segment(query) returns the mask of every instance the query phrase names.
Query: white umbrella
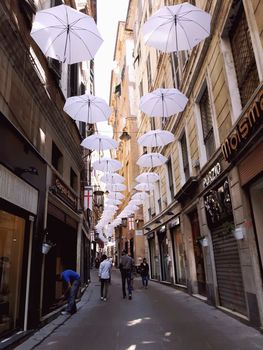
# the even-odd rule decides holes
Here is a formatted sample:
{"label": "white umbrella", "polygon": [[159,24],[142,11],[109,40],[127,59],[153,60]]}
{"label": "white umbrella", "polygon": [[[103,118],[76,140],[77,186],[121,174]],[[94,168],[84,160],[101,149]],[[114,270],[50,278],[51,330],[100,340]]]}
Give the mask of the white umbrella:
{"label": "white umbrella", "polygon": [[122,202],[120,200],[116,199],[117,200],[111,199],[109,201],[109,199],[104,203],[106,204],[111,203],[113,205],[120,205]]}
{"label": "white umbrella", "polygon": [[111,173],[117,171],[122,168],[122,163],[117,160],[109,158],[104,158],[94,161],[92,165],[94,169],[104,172],[109,172]]}
{"label": "white umbrella", "polygon": [[167,158],[161,154],[159,153],[150,153],[142,155],[138,160],[137,163],[140,167],[155,167],[160,166],[166,163],[167,162]]}
{"label": "white umbrella", "polygon": [[152,117],[168,117],[179,112],[183,111],[188,101],[187,97],[178,90],[173,88],[165,89],[160,88],[143,96],[140,101],[140,109],[145,113]]}
{"label": "white umbrella", "polygon": [[158,181],[160,179],[159,175],[153,172],[144,172],[146,173],[142,173],[138,176],[137,176],[135,180],[140,183],[152,183]]}
{"label": "white umbrella", "polygon": [[134,212],[140,209],[139,208],[137,205],[133,204],[128,204],[125,209],[129,211]]}
{"label": "white umbrella", "polygon": [[129,204],[135,205],[139,206],[143,204],[143,200],[135,199],[131,199],[133,200],[130,200]]}
{"label": "white umbrella", "polygon": [[114,184],[121,183],[125,181],[125,178],[122,176],[118,174],[114,173],[107,173],[103,175],[100,179],[101,182],[106,183]]}
{"label": "white umbrella", "polygon": [[149,195],[145,192],[139,192],[135,193],[134,195],[132,195],[131,199],[140,200],[144,201],[145,199],[149,197]]}
{"label": "white umbrella", "polygon": [[164,146],[175,140],[174,135],[170,132],[165,130],[161,130],[157,129],[158,130],[152,130],[143,135],[138,138],[138,143],[142,146],[149,147],[153,147]]}
{"label": "white umbrella", "polygon": [[106,101],[101,98],[89,94],[85,94],[80,96],[75,96],[67,98],[66,102],[63,109],[72,119],[84,122],[89,124],[93,124],[98,122],[107,120],[111,114],[111,109],[106,102]]}
{"label": "white umbrella", "polygon": [[62,5],[39,11],[38,11],[35,17],[31,31],[31,35],[37,44],[45,55],[66,63],[71,64],[92,59],[101,45],[103,41],[93,18],[65,5]]}
{"label": "white umbrella", "polygon": [[110,183],[106,184],[106,190],[115,192],[119,191],[123,191],[126,190],[127,186],[123,184],[119,183],[115,184],[111,184]]}
{"label": "white umbrella", "polygon": [[108,198],[116,200],[116,199],[119,200],[124,199],[125,196],[119,192],[110,192],[108,196]]}
{"label": "white umbrella", "polygon": [[84,139],[81,144],[82,147],[92,150],[96,150],[100,152],[101,151],[111,149],[116,149],[118,146],[118,142],[113,139],[105,135],[95,134],[93,134]]}
{"label": "white umbrella", "polygon": [[150,183],[140,183],[136,185],[135,188],[138,191],[144,191],[142,192],[148,191],[152,191],[154,189],[154,185]]}
{"label": "white umbrella", "polygon": [[118,206],[114,205],[106,204],[104,208],[104,210],[118,210],[119,209]]}
{"label": "white umbrella", "polygon": [[154,47],[164,52],[171,52],[183,50],[190,50],[200,42],[210,35],[210,28],[211,16],[206,12],[186,2],[173,6],[166,6],[162,7],[146,21],[142,28],[142,30],[146,44]]}

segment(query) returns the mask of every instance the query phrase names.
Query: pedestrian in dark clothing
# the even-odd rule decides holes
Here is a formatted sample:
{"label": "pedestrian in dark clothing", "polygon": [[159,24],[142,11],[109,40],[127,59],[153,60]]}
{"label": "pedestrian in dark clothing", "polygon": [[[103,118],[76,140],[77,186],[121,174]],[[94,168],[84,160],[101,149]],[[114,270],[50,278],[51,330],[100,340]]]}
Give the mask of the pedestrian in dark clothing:
{"label": "pedestrian in dark clothing", "polygon": [[123,298],[126,298],[126,280],[127,282],[128,296],[130,301],[132,299],[132,295],[131,276],[133,262],[132,264],[132,258],[129,256],[128,255],[126,251],[123,251],[122,254],[120,261],[119,267],[120,269],[122,281],[122,286]]}
{"label": "pedestrian in dark clothing", "polygon": [[62,279],[66,284],[66,289],[64,295],[67,299],[68,303],[66,309],[61,313],[64,314],[73,314],[77,311],[76,304],[76,299],[77,295],[80,285],[80,277],[78,273],[72,270],[66,270],[61,273],[61,277]]}
{"label": "pedestrian in dark clothing", "polygon": [[142,263],[140,265],[139,270],[140,268],[140,272],[142,279],[142,284],[144,288],[148,288],[149,271],[149,266],[147,262],[146,263],[146,258],[144,258]]}

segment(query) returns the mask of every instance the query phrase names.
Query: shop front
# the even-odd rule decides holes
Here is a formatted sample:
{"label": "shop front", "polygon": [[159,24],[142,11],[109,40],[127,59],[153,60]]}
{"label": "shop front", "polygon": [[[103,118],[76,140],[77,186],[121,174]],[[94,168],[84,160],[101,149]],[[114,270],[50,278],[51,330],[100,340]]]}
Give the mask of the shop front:
{"label": "shop front", "polygon": [[169,223],[170,235],[171,235],[172,247],[174,266],[174,273],[175,279],[174,283],[179,285],[183,285],[186,286],[186,263],[185,250],[183,242],[183,238],[180,225],[180,220],[179,216],[175,218]]}
{"label": "shop front", "polygon": [[153,232],[151,232],[147,234],[148,246],[149,252],[149,256],[150,274],[150,278],[153,279],[158,279],[158,268],[157,270],[158,257],[156,254],[156,248],[155,237],[155,233]]}
{"label": "shop front", "polygon": [[160,257],[161,275],[161,279],[162,281],[171,283],[172,281],[172,261],[171,257],[169,253],[168,240],[166,227],[164,224],[157,232],[158,241],[159,247]]}
{"label": "shop front", "polygon": [[204,201],[208,226],[210,230],[212,239],[214,260],[216,274],[219,305],[232,311],[245,315],[247,314],[243,280],[238,245],[233,233],[235,227],[228,179],[227,178],[223,178],[206,193],[204,197]]}

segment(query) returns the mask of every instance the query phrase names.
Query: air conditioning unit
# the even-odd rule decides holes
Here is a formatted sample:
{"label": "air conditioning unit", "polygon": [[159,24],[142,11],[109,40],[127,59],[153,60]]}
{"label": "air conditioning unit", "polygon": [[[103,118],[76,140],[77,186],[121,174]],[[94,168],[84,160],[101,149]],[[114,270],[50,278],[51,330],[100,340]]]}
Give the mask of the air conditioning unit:
{"label": "air conditioning unit", "polygon": [[192,166],[195,168],[200,167],[200,163],[199,159],[196,159],[192,161]]}

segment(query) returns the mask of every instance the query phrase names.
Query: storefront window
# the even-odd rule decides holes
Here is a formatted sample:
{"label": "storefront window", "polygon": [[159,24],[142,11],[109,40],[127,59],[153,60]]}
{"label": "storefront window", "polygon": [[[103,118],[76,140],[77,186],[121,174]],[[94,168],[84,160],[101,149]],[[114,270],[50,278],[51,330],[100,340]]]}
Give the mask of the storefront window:
{"label": "storefront window", "polygon": [[22,262],[24,243],[25,220],[24,219],[11,214],[4,211],[0,211],[0,334],[17,327],[20,314],[20,300],[21,284]]}
{"label": "storefront window", "polygon": [[185,285],[186,283],[186,276],[185,259],[184,248],[183,243],[182,236],[179,226],[178,228],[174,228],[172,231],[173,239],[174,250],[175,262],[175,271],[176,283]]}

